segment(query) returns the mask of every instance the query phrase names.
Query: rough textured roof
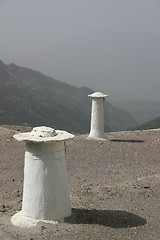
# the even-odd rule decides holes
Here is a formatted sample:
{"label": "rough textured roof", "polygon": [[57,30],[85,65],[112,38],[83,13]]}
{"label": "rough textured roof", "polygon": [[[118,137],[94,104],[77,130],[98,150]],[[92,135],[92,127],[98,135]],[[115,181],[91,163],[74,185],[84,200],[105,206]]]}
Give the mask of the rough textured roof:
{"label": "rough textured roof", "polygon": [[[94,240],[101,239],[114,240],[112,239],[127,240],[147,240],[151,239],[156,240],[160,240],[160,217],[159,213],[160,205],[160,129],[147,131],[125,132],[118,132],[107,134],[107,137],[112,141],[106,142],[89,140],[83,135],[78,135],[68,141],[66,151],[66,161],[72,208],[75,224],[59,224],[50,226],[43,223],[34,229],[20,229],[13,226],[10,220],[12,215],[21,210],[22,204],[24,159],[25,143],[14,141],[12,137],[16,130],[13,131],[4,129],[0,127],[0,182],[1,186],[0,203],[0,238],[16,240],[39,239],[37,240],[82,239],[90,239]],[[26,131],[17,127],[17,131]]]}

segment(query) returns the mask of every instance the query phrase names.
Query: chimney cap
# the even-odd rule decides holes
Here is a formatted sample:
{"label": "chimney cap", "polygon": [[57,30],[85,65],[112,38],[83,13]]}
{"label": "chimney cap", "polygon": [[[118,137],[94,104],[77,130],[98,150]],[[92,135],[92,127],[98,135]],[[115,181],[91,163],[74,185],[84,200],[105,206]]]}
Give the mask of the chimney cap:
{"label": "chimney cap", "polygon": [[109,96],[107,95],[106,95],[100,92],[95,92],[93,93],[88,95],[89,97],[96,98],[105,98]]}
{"label": "chimney cap", "polygon": [[68,131],[56,130],[55,129],[48,127],[44,126],[40,126],[38,127],[34,127],[31,132],[28,132],[16,134],[12,137],[15,137],[13,138],[19,141],[34,142],[40,143],[41,142],[47,142],[60,141],[64,141],[66,140],[74,137],[74,135],[67,132]]}

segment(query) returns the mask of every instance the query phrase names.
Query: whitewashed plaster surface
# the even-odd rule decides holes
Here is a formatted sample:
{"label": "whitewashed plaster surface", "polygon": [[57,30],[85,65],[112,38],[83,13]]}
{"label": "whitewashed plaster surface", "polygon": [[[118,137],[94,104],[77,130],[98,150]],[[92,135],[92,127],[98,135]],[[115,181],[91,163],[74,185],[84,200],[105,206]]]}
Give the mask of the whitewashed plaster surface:
{"label": "whitewashed plaster surface", "polygon": [[104,129],[104,101],[107,96],[102,93],[98,92],[96,92],[87,96],[92,97],[92,103],[91,118],[91,122],[90,133],[88,137],[91,138],[101,140],[107,140],[105,136]]}
{"label": "whitewashed plaster surface", "polygon": [[69,139],[74,137],[75,136],[65,131],[60,130],[56,130],[52,128],[43,126],[40,127],[36,127],[30,132],[20,133],[13,136],[16,140],[20,141],[31,142],[45,142],[60,141]]}
{"label": "whitewashed plaster surface", "polygon": [[[65,154],[64,142],[65,138],[73,137],[73,135],[66,132],[62,136],[61,132],[55,130],[50,128],[42,127],[43,128],[38,127],[30,133],[26,134],[18,134],[13,137],[16,139],[22,141],[26,141],[25,161],[24,172],[23,200],[22,205],[22,211],[12,217],[12,223],[16,225],[19,224],[24,226],[26,222],[26,218],[30,218],[31,222],[27,220],[27,223],[31,223],[32,225],[39,220],[47,220],[55,222],[56,221],[62,220],[67,217],[71,216],[71,207],[67,177],[66,169]],[[49,142],[46,138],[50,138]],[[39,140],[34,142],[34,139]]]}

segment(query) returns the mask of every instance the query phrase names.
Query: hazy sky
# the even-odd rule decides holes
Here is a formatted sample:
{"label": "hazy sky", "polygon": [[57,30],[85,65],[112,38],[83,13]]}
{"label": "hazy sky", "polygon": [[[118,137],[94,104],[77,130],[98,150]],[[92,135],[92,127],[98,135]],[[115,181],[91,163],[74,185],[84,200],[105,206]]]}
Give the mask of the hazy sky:
{"label": "hazy sky", "polygon": [[76,86],[87,86],[97,91],[101,91],[109,95],[108,100],[114,101],[130,99],[145,99],[160,100],[160,0],[0,0],[0,59],[8,64],[13,62],[21,66],[25,66],[40,71],[61,81],[69,83]]}

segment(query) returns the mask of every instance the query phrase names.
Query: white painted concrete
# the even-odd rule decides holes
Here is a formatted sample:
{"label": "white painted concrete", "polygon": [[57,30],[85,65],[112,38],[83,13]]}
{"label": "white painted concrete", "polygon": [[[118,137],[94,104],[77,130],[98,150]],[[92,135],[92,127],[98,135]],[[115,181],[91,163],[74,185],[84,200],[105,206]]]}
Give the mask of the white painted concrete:
{"label": "white painted concrete", "polygon": [[98,92],[96,92],[87,96],[92,97],[92,105],[91,118],[91,122],[90,133],[88,137],[97,140],[103,140],[107,141],[109,140],[105,137],[104,128],[104,101],[107,96],[102,93]]}
{"label": "white painted concrete", "polygon": [[27,217],[22,214],[22,211],[20,211],[14,215],[11,219],[12,224],[18,227],[25,228],[29,228],[34,227],[41,224],[43,227],[43,223],[50,224],[54,224],[52,225],[58,224],[58,221],[48,220],[39,220]]}
{"label": "white painted concrete", "polygon": [[67,177],[66,169],[65,156],[64,140],[73,137],[73,135],[66,132],[56,131],[52,128],[40,127],[33,129],[32,132],[28,133],[14,135],[14,138],[20,141],[26,141],[25,161],[24,172],[23,200],[22,205],[22,209],[21,213],[14,215],[11,220],[14,225],[20,224],[20,226],[24,225],[28,226],[26,224],[26,217],[30,219],[30,221],[27,220],[32,226],[39,221],[47,220],[55,222],[60,220],[61,222],[65,218],[71,216],[71,207]]}
{"label": "white painted concrete", "polygon": [[14,138],[19,141],[31,142],[35,142],[39,143],[43,142],[47,143],[52,142],[64,141],[66,140],[74,137],[73,135],[65,131],[60,130],[56,130],[52,128],[43,126],[39,127],[36,127],[30,132],[21,133],[14,135]]}

